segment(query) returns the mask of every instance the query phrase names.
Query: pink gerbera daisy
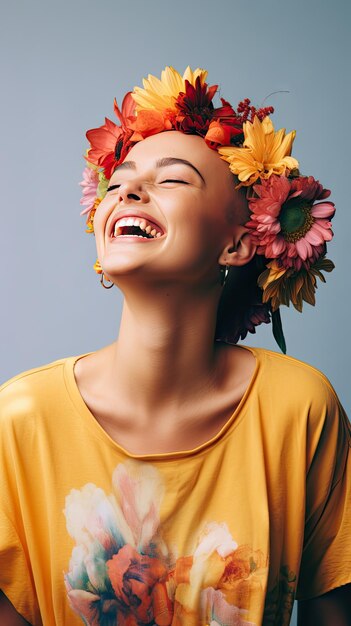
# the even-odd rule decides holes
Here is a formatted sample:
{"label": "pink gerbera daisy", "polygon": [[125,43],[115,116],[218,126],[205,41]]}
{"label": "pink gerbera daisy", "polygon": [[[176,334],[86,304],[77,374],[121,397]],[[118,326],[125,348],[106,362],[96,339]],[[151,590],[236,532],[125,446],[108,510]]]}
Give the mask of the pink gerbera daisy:
{"label": "pink gerbera daisy", "polygon": [[291,267],[299,271],[303,267],[308,267],[325,252],[325,243],[333,238],[330,219],[335,214],[335,208],[333,202],[323,202],[330,194],[329,190],[324,189],[322,185],[312,177],[299,177],[291,179],[284,176],[272,175],[269,179],[263,180],[253,187],[256,196],[248,200],[251,212],[251,220],[245,225],[250,228],[253,241],[258,246],[257,253],[262,254],[267,258],[279,258],[284,267]]}
{"label": "pink gerbera daisy", "polygon": [[94,205],[96,199],[97,193],[97,189],[99,181],[99,177],[97,171],[89,167],[85,167],[83,171],[83,180],[79,184],[82,188],[82,196],[79,203],[85,207],[81,212],[80,215],[83,215],[90,212]]}

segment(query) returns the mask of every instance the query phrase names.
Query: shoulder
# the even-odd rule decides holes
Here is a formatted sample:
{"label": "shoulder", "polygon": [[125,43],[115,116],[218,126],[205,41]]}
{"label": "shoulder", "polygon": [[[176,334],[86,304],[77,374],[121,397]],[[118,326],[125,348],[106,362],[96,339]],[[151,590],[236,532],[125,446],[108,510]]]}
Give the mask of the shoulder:
{"label": "shoulder", "polygon": [[255,388],[261,405],[272,415],[272,419],[283,420],[287,426],[292,424],[296,427],[311,433],[323,429],[327,423],[336,427],[341,417],[343,422],[347,424],[345,413],[338,397],[328,377],[319,369],[296,358],[269,350],[261,348],[252,348],[258,362],[258,379]]}
{"label": "shoulder", "polygon": [[269,423],[273,423],[275,429],[281,429],[289,437],[302,442],[301,438],[306,441],[307,447],[306,457],[309,463],[317,448],[324,449],[329,446],[335,453],[336,449],[345,453],[351,444],[351,426],[347,416],[331,383],[325,374],[315,367],[293,357],[260,348],[254,348],[259,364],[259,383],[256,387],[258,405],[268,417]]}
{"label": "shoulder", "polygon": [[263,386],[272,394],[277,393],[281,398],[285,393],[287,398],[293,396],[296,402],[307,402],[305,403],[318,402],[323,403],[333,401],[336,397],[336,393],[328,377],[321,371],[317,368],[303,361],[291,356],[275,352],[267,349],[256,347],[252,349],[258,359],[260,367]]}
{"label": "shoulder", "polygon": [[27,417],[37,413],[53,397],[53,393],[58,387],[63,378],[63,369],[65,362],[71,357],[66,357],[35,368],[24,371],[16,375],[5,382],[0,386],[0,422],[2,429],[6,426],[16,422],[20,423],[23,416]]}

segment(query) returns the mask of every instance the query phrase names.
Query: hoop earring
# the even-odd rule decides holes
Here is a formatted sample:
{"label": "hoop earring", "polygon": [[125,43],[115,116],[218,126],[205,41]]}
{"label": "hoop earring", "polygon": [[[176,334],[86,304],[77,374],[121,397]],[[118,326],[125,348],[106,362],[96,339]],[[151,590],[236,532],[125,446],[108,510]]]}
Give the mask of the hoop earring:
{"label": "hoop earring", "polygon": [[100,282],[102,286],[106,289],[109,289],[113,287],[114,285],[113,281],[110,281],[108,278],[107,280],[112,283],[110,286],[107,286],[104,282],[104,274],[102,271]]}
{"label": "hoop earring", "polygon": [[229,266],[227,265],[223,266],[220,266],[221,278],[221,286],[224,286],[228,276],[229,270]]}

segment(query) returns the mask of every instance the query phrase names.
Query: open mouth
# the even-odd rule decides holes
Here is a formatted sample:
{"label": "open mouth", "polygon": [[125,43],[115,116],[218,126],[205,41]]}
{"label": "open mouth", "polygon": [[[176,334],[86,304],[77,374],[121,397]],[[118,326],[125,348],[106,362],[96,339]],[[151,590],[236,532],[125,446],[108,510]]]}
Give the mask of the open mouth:
{"label": "open mouth", "polygon": [[112,238],[118,238],[127,236],[131,237],[151,239],[155,239],[160,237],[164,234],[160,227],[144,218],[134,217],[122,217],[116,221],[113,227]]}

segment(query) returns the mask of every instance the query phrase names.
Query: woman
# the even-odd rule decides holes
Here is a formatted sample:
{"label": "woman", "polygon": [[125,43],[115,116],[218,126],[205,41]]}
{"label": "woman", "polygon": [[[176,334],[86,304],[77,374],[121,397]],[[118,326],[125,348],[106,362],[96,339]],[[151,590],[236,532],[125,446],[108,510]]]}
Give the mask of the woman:
{"label": "woman", "polygon": [[98,260],[94,266],[104,287],[118,286],[125,296],[118,340],[96,352],[63,359],[20,375],[3,385],[0,396],[2,428],[1,455],[2,493],[0,543],[1,624],[178,625],[289,625],[294,598],[299,599],[299,624],[349,626],[351,593],[350,424],[329,382],[319,371],[290,357],[266,350],[234,345],[258,324],[271,321],[279,346],[285,351],[278,304],[314,302],[315,276],[333,268],[325,256],[334,208],[319,181],[299,175],[297,160],[290,155],[294,134],[275,133],[267,109],[255,110],[246,99],[235,111],[224,99],[217,109],[211,104],[217,87],[207,87],[205,71],[187,69],[184,77],[167,67],[160,81],[152,76],[125,98],[121,112],[115,104],[120,127],[107,119],[103,127],[87,132],[90,144],[83,184],[88,230],[95,233]]}

